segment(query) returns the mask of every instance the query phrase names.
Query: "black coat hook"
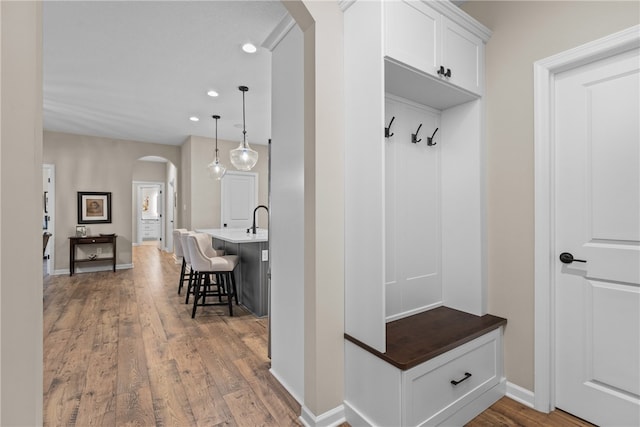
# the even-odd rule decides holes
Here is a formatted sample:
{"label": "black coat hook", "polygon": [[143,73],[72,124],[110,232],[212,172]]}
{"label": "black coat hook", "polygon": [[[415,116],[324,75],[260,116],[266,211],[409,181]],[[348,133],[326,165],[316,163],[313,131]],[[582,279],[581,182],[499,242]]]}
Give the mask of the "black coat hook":
{"label": "black coat hook", "polygon": [[420,124],[415,133],[416,134],[412,134],[412,137],[411,142],[413,143],[417,143],[423,140],[421,139],[417,139],[418,134],[421,128],[422,124]]}
{"label": "black coat hook", "polygon": [[427,144],[428,146],[432,146],[436,145],[436,143],[432,141],[434,137],[439,128],[436,128],[432,135],[432,136],[427,138]]}
{"label": "black coat hook", "polygon": [[395,118],[395,116],[393,116],[388,126],[389,127],[385,127],[385,138],[388,138],[394,135],[394,133],[390,133],[391,126]]}

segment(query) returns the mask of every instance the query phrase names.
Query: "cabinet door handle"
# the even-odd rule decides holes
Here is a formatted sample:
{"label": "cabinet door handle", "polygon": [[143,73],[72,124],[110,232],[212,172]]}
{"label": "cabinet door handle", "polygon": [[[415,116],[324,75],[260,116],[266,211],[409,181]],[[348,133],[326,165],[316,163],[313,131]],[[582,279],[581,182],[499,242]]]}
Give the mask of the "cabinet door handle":
{"label": "cabinet door handle", "polygon": [[450,382],[453,386],[457,386],[459,384],[463,382],[472,376],[472,374],[467,372],[465,372],[464,376],[465,377],[457,381],[455,380],[451,380]]}

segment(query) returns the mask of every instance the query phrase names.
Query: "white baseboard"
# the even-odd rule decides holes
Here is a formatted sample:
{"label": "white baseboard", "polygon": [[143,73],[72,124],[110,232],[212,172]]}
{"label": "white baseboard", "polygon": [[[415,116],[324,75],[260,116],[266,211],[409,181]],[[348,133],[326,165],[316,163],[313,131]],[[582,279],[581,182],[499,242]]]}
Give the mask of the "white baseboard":
{"label": "white baseboard", "polygon": [[[75,268],[75,273],[84,273],[106,271],[112,271],[112,266],[100,266],[78,267]],[[55,270],[50,274],[55,275],[69,275],[70,271],[67,267],[67,269],[61,269]],[[116,264],[116,270],[130,269],[134,267],[133,263],[128,264]]]}
{"label": "white baseboard", "polygon": [[309,427],[333,427],[345,422],[345,409],[343,404],[316,417],[304,404],[302,407],[302,412],[299,419],[304,426]]}
{"label": "white baseboard", "polygon": [[506,396],[522,404],[531,408],[534,408],[534,393],[531,391],[512,383],[507,382],[506,391]]}
{"label": "white baseboard", "polygon": [[349,402],[345,401],[344,403],[346,420],[351,427],[369,427],[375,425],[369,419],[352,406]]}
{"label": "white baseboard", "polygon": [[270,368],[269,371],[274,378],[279,382],[296,401],[302,406],[304,402],[302,398],[296,393],[293,390],[286,381],[284,381],[280,375],[272,368]]}

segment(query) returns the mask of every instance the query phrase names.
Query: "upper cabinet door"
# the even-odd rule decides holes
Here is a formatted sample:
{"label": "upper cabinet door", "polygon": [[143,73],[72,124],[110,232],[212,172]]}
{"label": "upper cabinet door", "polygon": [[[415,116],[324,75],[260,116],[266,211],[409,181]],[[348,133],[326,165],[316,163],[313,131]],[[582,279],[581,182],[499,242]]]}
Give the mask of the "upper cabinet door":
{"label": "upper cabinet door", "polygon": [[484,46],[482,39],[423,2],[402,0],[385,2],[385,56],[429,75],[475,94],[483,95],[483,77],[482,73]]}
{"label": "upper cabinet door", "polygon": [[453,22],[446,17],[442,17],[442,64],[447,70],[451,70],[451,76],[447,77],[449,82],[462,88],[478,94],[482,94],[483,85],[482,64],[484,45],[481,39],[459,25]]}
{"label": "upper cabinet door", "polygon": [[403,1],[388,1],[385,6],[385,55],[419,70],[435,76],[439,66],[440,38],[438,34],[440,30],[440,14],[419,1]]}

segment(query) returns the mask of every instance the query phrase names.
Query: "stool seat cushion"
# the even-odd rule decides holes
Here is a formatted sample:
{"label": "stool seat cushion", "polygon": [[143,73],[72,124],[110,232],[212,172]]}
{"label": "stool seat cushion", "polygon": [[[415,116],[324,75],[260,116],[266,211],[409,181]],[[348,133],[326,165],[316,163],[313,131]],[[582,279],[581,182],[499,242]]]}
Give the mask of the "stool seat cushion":
{"label": "stool seat cushion", "polygon": [[207,271],[214,272],[225,272],[234,270],[238,263],[239,257],[235,255],[225,255],[212,258],[210,258],[210,262],[211,268]]}
{"label": "stool seat cushion", "polygon": [[214,256],[206,255],[211,252],[207,249],[211,247],[211,240],[209,236],[203,233],[196,233],[186,236],[188,251],[190,255],[190,261],[194,270],[200,272],[227,272],[232,271],[238,265],[238,256],[234,255]]}

